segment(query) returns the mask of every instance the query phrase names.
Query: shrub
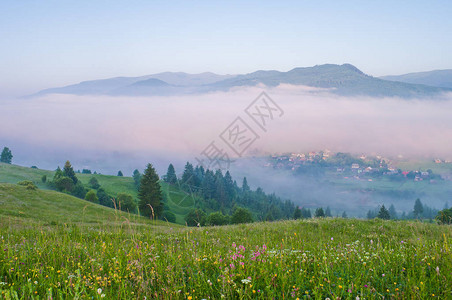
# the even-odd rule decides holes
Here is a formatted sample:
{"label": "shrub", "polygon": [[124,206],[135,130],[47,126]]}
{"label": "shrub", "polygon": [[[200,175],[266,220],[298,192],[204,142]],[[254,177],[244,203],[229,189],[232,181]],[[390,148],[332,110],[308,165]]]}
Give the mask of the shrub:
{"label": "shrub", "polygon": [[209,214],[209,215],[206,220],[206,225],[213,226],[218,225],[216,226],[227,225],[229,222],[229,217],[224,215],[220,212],[216,212]]}
{"label": "shrub", "polygon": [[29,190],[36,190],[37,188],[37,187],[32,181],[28,180],[23,180],[25,181],[21,181],[16,184],[23,186],[24,186]]}
{"label": "shrub", "polygon": [[91,190],[86,193],[85,200],[95,203],[98,203],[98,198],[95,191],[93,190]]}
{"label": "shrub", "polygon": [[439,211],[437,217],[436,215],[436,220],[441,224],[452,224],[452,208],[448,208],[450,209],[445,209],[441,211]]}
{"label": "shrub", "polygon": [[239,207],[235,209],[234,212],[232,216],[231,223],[235,224],[246,223],[252,223],[253,221],[253,219],[250,211],[249,210],[244,208]]}
{"label": "shrub", "polygon": [[164,211],[163,214],[162,219],[167,221],[171,223],[176,223],[176,215],[170,211]]}
{"label": "shrub", "polygon": [[199,209],[192,209],[185,218],[185,220],[188,226],[196,226],[201,225],[202,227],[205,223],[206,213],[203,211]]}
{"label": "shrub", "polygon": [[119,205],[121,210],[124,211],[134,213],[136,210],[137,205],[132,196],[126,193],[119,193],[117,197],[118,205]]}

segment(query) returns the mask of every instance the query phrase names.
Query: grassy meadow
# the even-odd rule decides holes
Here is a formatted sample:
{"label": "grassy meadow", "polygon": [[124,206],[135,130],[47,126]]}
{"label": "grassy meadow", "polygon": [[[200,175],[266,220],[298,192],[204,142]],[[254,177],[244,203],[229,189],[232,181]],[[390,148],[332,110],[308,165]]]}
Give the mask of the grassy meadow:
{"label": "grassy meadow", "polygon": [[113,210],[53,191],[31,190],[12,184],[0,184],[0,292],[3,299],[171,299],[337,299],[429,299],[434,298],[443,299],[452,298],[452,276],[451,227],[417,222],[404,222],[375,220],[367,221],[352,219],[317,219],[306,221],[282,221],[218,227],[189,228],[162,222],[157,222]]}
{"label": "grassy meadow", "polygon": [[[17,183],[21,181],[28,180],[32,181],[40,189],[49,189],[48,185],[42,182],[42,176],[47,176],[47,180],[52,180],[55,172],[51,171],[31,168],[8,164],[0,163],[0,182],[7,183]],[[115,197],[120,193],[125,193],[129,194],[137,201],[137,197],[138,193],[132,177],[121,177],[109,175],[93,174],[85,174],[77,173],[77,177],[86,187],[93,176],[97,179],[101,187],[110,195]],[[161,188],[167,200],[167,204],[170,209],[176,216],[176,224],[185,225],[185,217],[195,205],[196,197],[184,191],[177,186],[173,186],[161,181]]]}

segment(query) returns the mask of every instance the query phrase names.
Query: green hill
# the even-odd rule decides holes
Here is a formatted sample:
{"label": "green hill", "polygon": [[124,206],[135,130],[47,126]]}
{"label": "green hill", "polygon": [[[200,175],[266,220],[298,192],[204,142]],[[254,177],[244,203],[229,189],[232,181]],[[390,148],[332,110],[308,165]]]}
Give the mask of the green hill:
{"label": "green hill", "polygon": [[35,225],[56,225],[76,223],[86,225],[99,225],[103,226],[118,225],[124,222],[143,225],[157,224],[167,226],[165,222],[160,221],[154,222],[143,217],[126,213],[96,204],[59,192],[48,190],[30,190],[23,186],[6,183],[0,183],[0,217],[5,224],[29,223]]}
{"label": "green hill", "polygon": [[[24,180],[29,180],[35,183],[41,189],[48,190],[49,186],[41,181],[42,176],[46,175],[48,180],[52,179],[55,172],[51,171],[0,163],[0,183],[8,183],[15,184]],[[182,190],[177,186],[171,186],[161,180],[162,191],[167,201],[167,206],[176,216],[176,222],[179,224],[185,224],[184,218],[194,206],[195,202],[198,198]],[[100,185],[110,196],[115,197],[120,193],[126,193],[132,195],[137,201],[137,191],[132,177],[121,177],[108,175],[92,174],[79,174],[75,175],[86,187],[93,176],[97,179]]]}

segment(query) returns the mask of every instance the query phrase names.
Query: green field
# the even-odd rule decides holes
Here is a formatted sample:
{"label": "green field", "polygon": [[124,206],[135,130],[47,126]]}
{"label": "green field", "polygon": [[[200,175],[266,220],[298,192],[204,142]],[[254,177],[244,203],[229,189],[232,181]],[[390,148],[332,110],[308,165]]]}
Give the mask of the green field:
{"label": "green field", "polygon": [[0,184],[0,291],[3,299],[136,299],[151,298],[170,299],[245,299],[337,299],[391,299],[446,299],[452,297],[452,227],[418,222],[402,222],[375,220],[367,221],[352,219],[315,219],[307,221],[289,221],[216,227],[189,228],[162,222],[154,222],[140,217],[120,212],[53,191],[31,190],[12,184]]}
{"label": "green field", "polygon": [[[28,180],[32,181],[41,189],[49,189],[47,185],[42,183],[41,177],[46,174],[48,180],[52,179],[54,175],[54,171],[35,169],[8,164],[0,163],[0,183],[17,183],[24,180]],[[86,187],[93,176],[97,179],[101,187],[110,195],[115,197],[120,193],[126,193],[132,195],[138,202],[137,195],[137,190],[132,177],[122,177],[107,175],[103,175],[81,174],[79,173],[75,175]],[[162,192],[166,194],[167,204],[169,208],[176,216],[176,222],[181,225],[185,224],[184,218],[194,206],[197,197],[185,192],[177,186],[171,186],[161,180]]]}

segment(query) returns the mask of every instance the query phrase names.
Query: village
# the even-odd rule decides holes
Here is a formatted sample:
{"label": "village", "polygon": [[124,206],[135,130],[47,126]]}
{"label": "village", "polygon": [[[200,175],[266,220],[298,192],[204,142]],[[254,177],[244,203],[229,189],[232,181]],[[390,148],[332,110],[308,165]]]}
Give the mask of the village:
{"label": "village", "polygon": [[[416,170],[403,170],[397,167],[397,162],[389,158],[378,155],[353,155],[348,153],[334,152],[326,149],[321,151],[311,151],[307,153],[295,153],[277,154],[271,155],[265,165],[265,167],[292,171],[295,175],[300,174],[316,176],[326,175],[333,176],[339,179],[349,179],[371,181],[378,179],[387,179],[393,181],[402,181],[404,180],[417,182],[426,181],[433,183],[439,180],[451,180],[450,176],[436,174],[430,169],[424,170],[420,169]],[[437,158],[432,161],[436,164],[451,164],[451,161]]]}

